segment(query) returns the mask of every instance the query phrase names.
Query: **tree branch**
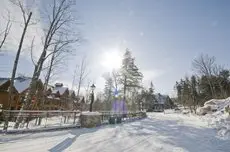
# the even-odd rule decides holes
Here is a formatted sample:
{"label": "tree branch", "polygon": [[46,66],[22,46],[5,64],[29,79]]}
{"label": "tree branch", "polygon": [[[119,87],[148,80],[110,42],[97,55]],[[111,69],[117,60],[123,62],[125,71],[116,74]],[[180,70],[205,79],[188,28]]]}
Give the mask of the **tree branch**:
{"label": "tree branch", "polygon": [[30,49],[31,60],[35,67],[35,63],[33,57],[33,52],[34,42],[35,36],[34,36],[31,43],[31,51]]}
{"label": "tree branch", "polygon": [[[1,49],[3,45],[4,44],[6,39],[8,35],[12,25],[10,21],[10,14],[8,14],[8,19],[5,29],[0,35],[0,37],[3,33],[4,35],[3,36],[3,40],[1,41],[0,48]],[[1,50],[0,49],[0,51],[1,51]]]}

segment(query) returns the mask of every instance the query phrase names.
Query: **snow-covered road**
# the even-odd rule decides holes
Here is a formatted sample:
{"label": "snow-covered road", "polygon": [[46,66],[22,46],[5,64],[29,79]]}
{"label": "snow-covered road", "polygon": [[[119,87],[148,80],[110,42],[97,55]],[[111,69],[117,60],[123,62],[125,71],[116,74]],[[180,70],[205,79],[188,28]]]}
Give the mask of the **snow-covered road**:
{"label": "snow-covered road", "polygon": [[148,152],[230,152],[230,140],[223,140],[216,136],[216,130],[207,127],[207,123],[203,122],[195,116],[187,116],[180,114],[174,114],[153,113],[148,115],[148,118],[142,120],[124,124],[107,126],[91,129],[76,129],[52,132],[17,135],[0,135],[0,151],[9,151],[26,152],[30,151],[34,152],[43,151],[57,152],[61,151],[84,152],[139,152],[143,151]]}

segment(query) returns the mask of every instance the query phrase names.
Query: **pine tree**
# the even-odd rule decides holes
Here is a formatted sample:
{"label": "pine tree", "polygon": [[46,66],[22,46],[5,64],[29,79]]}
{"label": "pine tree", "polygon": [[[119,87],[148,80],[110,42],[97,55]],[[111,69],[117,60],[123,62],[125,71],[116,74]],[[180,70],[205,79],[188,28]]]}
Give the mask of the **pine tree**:
{"label": "pine tree", "polygon": [[141,72],[139,72],[139,70],[137,66],[135,64],[135,60],[132,56],[130,51],[127,49],[125,53],[122,61],[122,65],[120,79],[120,83],[122,84],[123,88],[123,93],[124,99],[126,99],[127,91],[127,90],[129,91],[133,89],[134,88],[139,88],[141,87],[141,83],[143,76]]}
{"label": "pine tree", "polygon": [[135,63],[135,59],[132,56],[131,52],[127,49],[123,57],[122,64],[122,66],[120,70],[119,81],[119,85],[120,83],[123,94],[123,99],[126,103],[127,106],[133,110],[136,110],[136,102],[138,105],[137,97],[138,99],[138,92],[140,91],[141,85],[142,80],[143,76],[139,69]]}

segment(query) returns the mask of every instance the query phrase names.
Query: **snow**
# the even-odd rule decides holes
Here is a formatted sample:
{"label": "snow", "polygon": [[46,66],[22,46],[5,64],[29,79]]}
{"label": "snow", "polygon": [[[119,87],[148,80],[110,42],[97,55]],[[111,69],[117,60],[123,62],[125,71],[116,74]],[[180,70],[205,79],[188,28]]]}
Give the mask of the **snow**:
{"label": "snow", "polygon": [[29,88],[30,82],[31,82],[31,78],[27,78],[29,79],[20,80],[16,79],[14,83],[14,85],[16,89],[18,92],[18,93],[22,93],[24,91],[28,88]]}
{"label": "snow", "polygon": [[209,126],[210,126],[216,129],[219,136],[223,138],[230,138],[230,119],[229,112],[228,114],[225,110],[226,107],[230,106],[230,96],[229,98],[223,99],[212,99],[206,102],[205,101],[204,107],[201,108],[198,110],[202,111],[202,108],[204,108],[210,106],[212,111],[214,109],[217,111],[215,112],[210,112],[207,114],[203,116],[201,116],[201,119],[207,121]]}
{"label": "snow", "polygon": [[57,94],[58,92],[58,90],[54,90],[53,89],[52,94]]}
{"label": "snow", "polygon": [[61,95],[63,95],[64,94],[67,89],[68,91],[68,88],[66,87],[58,87],[56,86],[53,91],[56,92],[58,91],[60,94]]}
{"label": "snow", "polygon": [[155,97],[157,101],[158,104],[164,104],[166,102],[167,96],[166,95],[156,94]]}
{"label": "snow", "polygon": [[229,152],[230,148],[229,139],[222,139],[218,137],[215,130],[209,127],[205,121],[203,121],[198,117],[191,115],[186,115],[175,113],[172,111],[166,111],[166,113],[149,113],[148,118],[130,123],[125,123],[117,125],[110,125],[89,129],[84,128],[82,129],[73,129],[51,132],[21,134],[19,135],[0,135],[0,151],[8,152],[17,150],[21,152],[33,151],[34,152],[46,151],[55,152],[63,151],[70,152],[106,152],[139,152],[143,151],[148,152]]}
{"label": "snow", "polygon": [[49,99],[61,100],[60,99],[60,98],[50,95],[46,97]]}
{"label": "snow", "polygon": [[94,112],[84,111],[86,112],[82,112],[82,115],[103,115],[99,112]]}
{"label": "snow", "polygon": [[[56,116],[47,118],[43,118],[40,126],[36,125],[35,126],[36,121],[35,119],[29,122],[28,128],[26,128],[26,124],[25,123],[24,127],[20,127],[19,129],[13,129],[15,122],[9,122],[8,129],[9,132],[19,132],[27,130],[28,131],[33,131],[45,129],[46,130],[56,128],[56,129],[66,127],[78,126],[80,125],[79,120],[80,113],[76,115],[75,124],[74,123],[74,117],[69,117],[69,120],[68,118],[65,124],[64,121],[64,117],[62,116]],[[0,124],[0,129],[2,129],[4,125],[4,123]]]}
{"label": "snow", "polygon": [[213,109],[217,109],[217,111],[224,111],[225,109],[225,107],[230,106],[230,96],[229,98],[223,99],[212,99],[204,103],[204,107],[210,106],[212,110]]}
{"label": "snow", "polygon": [[69,96],[75,95],[75,91],[73,90],[69,90]]}

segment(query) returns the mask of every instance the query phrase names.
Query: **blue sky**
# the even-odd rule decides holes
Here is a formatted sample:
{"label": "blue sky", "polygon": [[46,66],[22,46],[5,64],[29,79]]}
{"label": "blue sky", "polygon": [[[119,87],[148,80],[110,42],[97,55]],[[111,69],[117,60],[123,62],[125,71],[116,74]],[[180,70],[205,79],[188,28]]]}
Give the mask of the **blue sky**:
{"label": "blue sky", "polygon": [[[117,50],[121,55],[126,48],[130,48],[137,63],[145,77],[144,82],[145,86],[152,80],[157,92],[172,94],[174,83],[182,77],[191,73],[191,62],[194,58],[202,53],[216,56],[218,63],[224,64],[227,68],[229,67],[230,45],[230,1],[226,0],[218,1],[220,0],[113,0],[76,0],[75,8],[79,12],[75,13],[83,24],[78,27],[85,40],[77,50],[77,57],[70,57],[65,72],[61,72],[58,80],[63,81],[67,84],[71,84],[72,75],[75,65],[83,55],[86,55],[89,63],[90,77],[96,84],[99,88],[103,88],[103,81],[102,74],[111,70],[100,64],[103,59],[103,53]],[[3,67],[11,67],[11,60],[15,54],[9,53],[3,57],[0,57],[0,75],[6,75],[11,71]],[[18,72],[21,73],[29,73],[31,66],[27,65],[31,62],[27,57],[22,57]]]}

